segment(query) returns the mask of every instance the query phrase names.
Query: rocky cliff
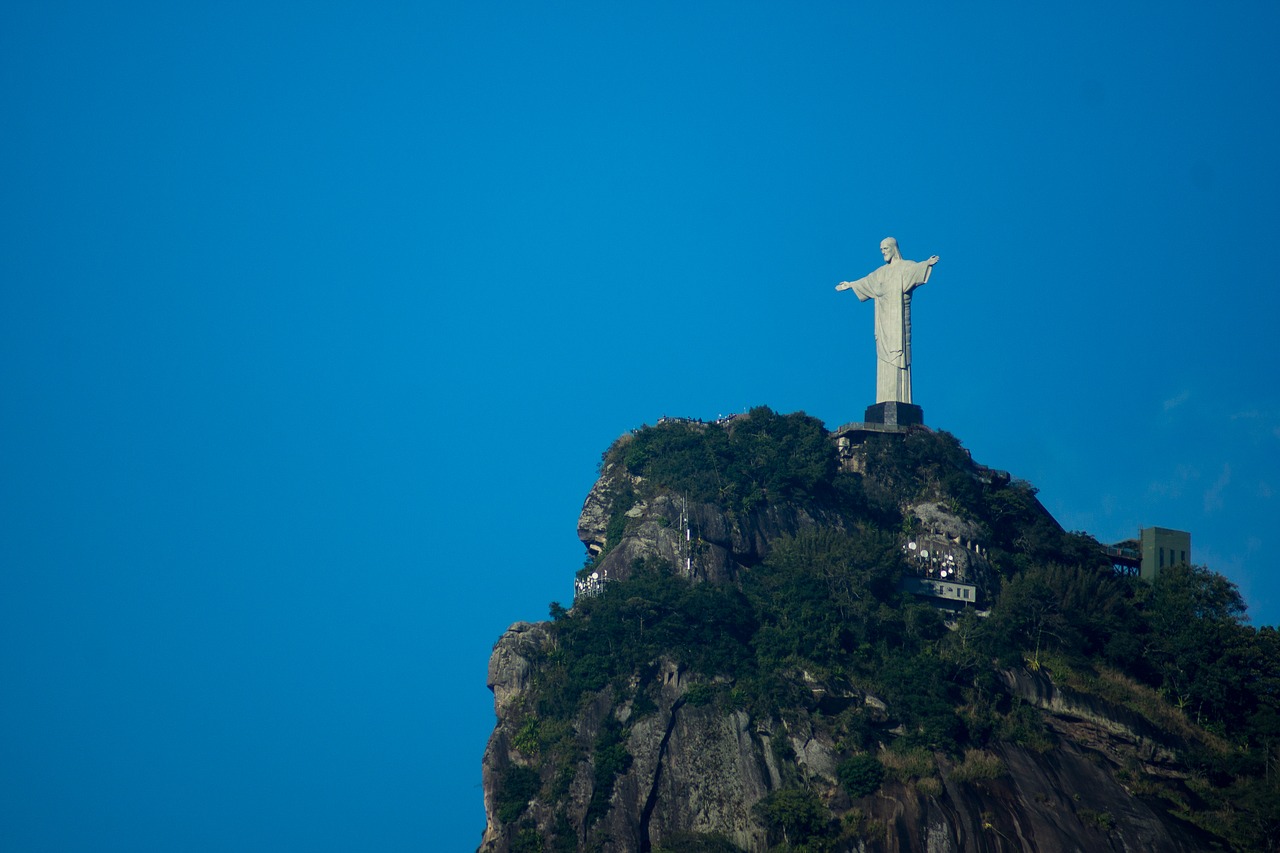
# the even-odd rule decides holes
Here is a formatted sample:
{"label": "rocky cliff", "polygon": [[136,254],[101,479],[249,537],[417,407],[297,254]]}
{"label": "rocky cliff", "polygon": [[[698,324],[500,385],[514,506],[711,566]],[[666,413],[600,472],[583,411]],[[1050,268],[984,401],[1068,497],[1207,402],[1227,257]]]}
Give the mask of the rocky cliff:
{"label": "rocky cliff", "polygon": [[[973,463],[952,438],[922,430],[884,434],[854,427],[828,434],[809,419],[761,410],[736,425],[669,425],[622,438],[605,456],[599,480],[586,498],[577,531],[589,554],[572,610],[553,605],[552,622],[514,624],[496,643],[487,673],[498,719],[482,763],[487,817],[481,851],[1055,850],[1180,851],[1227,849],[1225,840],[1185,819],[1201,804],[1188,754],[1230,748],[1168,708],[1151,688],[1108,666],[1048,658],[1045,626],[984,616],[1012,577],[1042,562],[1074,562],[1077,572],[1108,572],[1088,540],[1063,533],[1025,485]],[[974,589],[972,601],[904,593],[912,577]],[[1021,639],[1023,653],[1001,655],[996,637]]]}
{"label": "rocky cliff", "polygon": [[[660,697],[658,708],[633,724],[624,745],[632,760],[626,772],[614,782],[609,809],[598,822],[588,825],[593,757],[585,751],[569,791],[559,802],[532,801],[524,815],[524,829],[503,824],[496,812],[494,791],[513,762],[537,760],[518,749],[502,714],[485,756],[486,808],[490,818],[481,851],[539,849],[629,851],[718,849],[770,850],[768,832],[751,808],[772,792],[798,780],[818,791],[833,813],[842,815],[842,849],[950,853],[962,851],[1189,851],[1226,849],[1217,839],[1170,815],[1167,808],[1138,796],[1116,774],[1134,764],[1176,778],[1188,775],[1164,745],[1132,732],[1094,707],[1087,720],[1044,704],[1050,729],[1059,735],[1051,748],[1041,750],[1002,742],[983,754],[959,760],[936,756],[885,784],[872,795],[854,799],[841,789],[836,773],[841,749],[832,734],[803,718],[756,721],[746,712],[689,703],[690,678],[673,661],[663,661],[653,683]],[[537,638],[537,627],[517,622],[499,642],[489,676],[497,694],[513,675],[503,664],[529,665],[516,649]],[[584,744],[596,741],[602,719],[628,720],[634,707],[599,695],[574,722]],[[863,695],[859,700],[874,707],[876,698]],[[1025,672],[1010,676],[1011,682],[1029,677]],[[540,847],[527,839],[550,839]],[[713,847],[719,838],[734,846]]]}

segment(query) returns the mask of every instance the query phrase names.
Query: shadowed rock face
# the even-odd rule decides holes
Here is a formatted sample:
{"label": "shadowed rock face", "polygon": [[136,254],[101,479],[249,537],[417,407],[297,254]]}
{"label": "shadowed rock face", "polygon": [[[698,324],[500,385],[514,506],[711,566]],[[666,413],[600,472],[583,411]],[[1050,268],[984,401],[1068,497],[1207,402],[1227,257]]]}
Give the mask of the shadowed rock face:
{"label": "shadowed rock face", "polygon": [[[992,746],[985,755],[990,769],[980,775],[939,753],[923,775],[884,782],[873,795],[851,799],[836,777],[841,758],[849,754],[823,720],[854,705],[887,719],[893,713],[882,700],[847,685],[832,685],[798,674],[813,694],[792,712],[765,719],[705,699],[710,682],[666,656],[635,678],[627,697],[609,687],[582,701],[570,723],[579,752],[567,774],[544,767],[536,747],[521,737],[535,694],[540,662],[557,651],[547,624],[516,623],[496,642],[487,681],[494,693],[497,722],[482,763],[487,823],[480,851],[547,850],[645,851],[690,849],[690,837],[730,843],[741,851],[767,851],[773,842],[753,808],[772,792],[802,786],[814,792],[844,829],[833,851],[1191,851],[1224,849],[1214,838],[1172,816],[1159,800],[1133,795],[1121,781],[1125,767],[1176,779],[1187,776],[1176,757],[1181,744],[1134,713],[1057,685],[1044,674],[1012,669],[999,674],[1007,693],[1036,708],[1053,734],[1043,751],[1009,743]],[[848,532],[851,522],[836,511],[778,502],[742,514],[708,503],[687,504],[682,496],[650,487],[615,464],[606,467],[584,503],[577,533],[592,556],[612,546],[593,568],[613,581],[627,577],[637,558],[657,557],[697,581],[732,584],[764,559],[775,541],[809,528],[830,527]],[[990,590],[989,527],[959,518],[937,501],[900,507],[920,548],[949,555],[971,582]],[[515,767],[537,771],[541,792],[526,804],[516,802],[520,821],[503,820],[500,793]],[[600,789],[598,749],[609,725],[624,732],[626,763],[608,789]],[[845,469],[866,473],[866,459],[846,453]],[[625,536],[607,544],[611,521],[616,531],[620,514],[625,516]],[[646,708],[636,706],[638,696],[650,697]]]}
{"label": "shadowed rock face", "polygon": [[[1130,792],[1114,778],[1121,761],[1143,753],[1175,773],[1169,752],[1132,729],[1133,720],[1096,701],[1087,706],[1070,704],[1046,677],[1022,671],[1006,673],[1027,697],[1040,703],[1059,741],[1045,753],[1006,743],[991,750],[1003,769],[995,779],[965,779],[952,761],[938,755],[933,784],[887,782],[872,796],[852,800],[840,788],[835,775],[837,747],[826,734],[798,722],[752,720],[746,712],[692,706],[686,699],[693,682],[674,662],[664,660],[656,675],[660,707],[634,723],[626,743],[632,765],[615,783],[607,814],[588,827],[591,755],[585,755],[565,803],[532,805],[535,820],[549,828],[555,805],[563,807],[576,831],[575,850],[638,851],[664,848],[664,841],[688,831],[719,835],[746,851],[767,851],[765,829],[753,818],[752,806],[791,780],[803,779],[826,798],[834,812],[860,810],[863,828],[856,845],[841,849],[943,853],[978,851],[1191,851],[1216,849],[1212,838]],[[483,762],[488,823],[481,851],[511,851],[512,839],[494,812],[491,795],[497,779],[512,761],[527,760],[513,746],[506,710],[517,704],[531,644],[546,639],[535,627],[517,624],[496,644],[490,670],[500,717]],[[615,703],[606,691],[582,711],[575,723],[588,743],[609,715],[624,720],[633,712],[629,703]],[[852,698],[871,704],[877,700],[860,694]]]}

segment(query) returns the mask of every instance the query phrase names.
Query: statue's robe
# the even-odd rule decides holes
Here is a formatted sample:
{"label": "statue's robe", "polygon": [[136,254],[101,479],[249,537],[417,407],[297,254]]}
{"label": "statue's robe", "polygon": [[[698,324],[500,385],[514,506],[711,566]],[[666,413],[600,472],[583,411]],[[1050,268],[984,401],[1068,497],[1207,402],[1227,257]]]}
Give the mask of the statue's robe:
{"label": "statue's robe", "polygon": [[910,336],[910,303],[912,290],[927,281],[931,267],[928,263],[896,259],[861,279],[851,282],[852,288],[860,301],[874,299],[875,338],[878,359],[876,401],[912,403]]}

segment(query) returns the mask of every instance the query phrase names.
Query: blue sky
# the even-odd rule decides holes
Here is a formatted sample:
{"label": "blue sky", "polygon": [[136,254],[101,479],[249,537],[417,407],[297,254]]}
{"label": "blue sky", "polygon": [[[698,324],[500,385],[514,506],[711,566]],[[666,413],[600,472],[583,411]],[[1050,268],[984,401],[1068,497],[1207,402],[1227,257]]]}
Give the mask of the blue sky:
{"label": "blue sky", "polygon": [[1151,524],[1192,530],[1195,558],[1240,584],[1256,625],[1280,622],[1275,490],[1280,489],[1280,297],[1269,279],[1280,220],[1274,4],[1001,5],[770,3],[83,4],[9,4],[0,14],[0,678],[0,848],[26,851],[473,850],[483,829],[479,762],[494,717],[484,675],[490,646],[511,621],[545,618],[550,600],[568,601],[583,554],[574,527],[601,453],[618,434],[667,413],[710,417],[760,404],[845,424],[875,399],[871,308],[832,288],[877,266],[879,239],[896,235],[907,258],[942,257],[915,304],[915,392],[929,425],[954,432],[980,461],[1031,481],[1063,525],[1113,542]]}

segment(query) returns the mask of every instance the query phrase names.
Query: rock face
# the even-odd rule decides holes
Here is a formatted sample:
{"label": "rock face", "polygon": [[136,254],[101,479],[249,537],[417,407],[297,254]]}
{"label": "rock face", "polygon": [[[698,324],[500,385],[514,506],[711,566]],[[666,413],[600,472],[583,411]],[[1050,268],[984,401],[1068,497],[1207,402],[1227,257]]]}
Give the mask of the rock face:
{"label": "rock face", "polygon": [[626,578],[634,561],[651,556],[670,563],[694,579],[715,582],[733,582],[746,567],[758,563],[767,552],[770,542],[805,529],[826,526],[842,529],[846,521],[836,514],[790,504],[767,504],[749,513],[734,513],[712,503],[691,502],[675,493],[660,493],[644,499],[636,496],[644,481],[627,473],[619,463],[608,464],[586,498],[578,526],[578,536],[592,556],[600,555],[606,547],[610,517],[620,510],[619,500],[631,504],[621,514],[627,519],[624,538],[597,562],[596,571],[612,580]]}
{"label": "rock face", "polygon": [[[792,739],[785,730],[758,729],[745,712],[721,713],[708,706],[695,706],[688,701],[689,679],[673,661],[662,661],[655,676],[659,707],[633,724],[624,748],[631,757],[630,768],[615,781],[607,814],[586,832],[578,833],[566,848],[611,851],[640,851],[662,847],[664,839],[680,831],[722,834],[746,850],[765,850],[764,830],[752,819],[751,806],[782,783],[773,738]],[[490,794],[513,760],[525,759],[513,745],[514,734],[506,724],[506,713],[517,695],[508,693],[505,702],[495,701],[499,720],[484,759],[484,784],[488,825],[480,850],[511,851],[513,841],[499,821]],[[495,647],[490,666],[490,684],[510,685],[520,681],[527,669],[524,662],[532,632],[513,625]],[[582,711],[576,724],[584,742],[596,741],[605,718],[627,720],[634,710],[630,703],[618,704],[603,694]],[[580,783],[590,777],[591,762],[585,758],[567,798],[568,817],[573,825],[584,826],[593,793],[590,785]],[[798,755],[832,773],[834,768],[829,749],[818,743],[800,743]],[[546,828],[550,832],[550,810],[537,809]]]}
{"label": "rock face", "polygon": [[[889,782],[873,795],[852,801],[838,788],[836,746],[828,737],[797,722],[752,720],[744,710],[725,712],[688,702],[691,681],[675,663],[664,661],[658,672],[660,707],[633,726],[625,745],[632,764],[615,783],[606,816],[560,848],[611,851],[676,850],[690,832],[727,839],[743,851],[768,851],[766,831],[753,816],[752,806],[791,780],[802,779],[828,795],[834,805],[858,810],[862,834],[847,850],[956,852],[967,851],[1197,851],[1215,848],[1215,840],[1127,790],[1114,776],[1121,760],[1142,754],[1168,772],[1178,772],[1170,750],[1148,734],[1133,731],[1135,720],[1121,709],[1101,707],[1096,703],[1071,704],[1047,678],[1022,671],[1006,674],[1022,694],[1038,703],[1060,739],[1044,752],[1007,744],[992,750],[999,772],[994,778],[972,779],[945,758],[937,757],[936,774],[910,783]],[[481,851],[510,851],[513,840],[497,818],[489,795],[502,771],[520,758],[502,710],[519,697],[517,691],[498,701],[499,722],[484,759],[484,784],[489,820]],[[490,668],[491,685],[515,685],[525,677],[527,644],[538,637],[535,627],[516,625],[498,641]],[[633,710],[602,695],[583,711],[577,722],[586,741],[597,737],[601,721],[611,716],[625,721]],[[584,827],[592,793],[588,784],[590,760],[585,758],[566,800],[571,826]],[[551,833],[551,809],[535,803],[539,827]]]}
{"label": "rock face", "polygon": [[[534,713],[539,666],[560,653],[548,624],[514,623],[495,644],[487,682],[494,693],[497,723],[483,759],[486,825],[481,852],[526,851],[770,850],[779,843],[762,821],[758,806],[774,792],[800,788],[812,792],[840,823],[823,850],[892,851],[1192,851],[1221,848],[1210,835],[1172,816],[1158,799],[1125,787],[1133,768],[1175,779],[1187,776],[1176,757],[1180,745],[1132,712],[1058,685],[1043,673],[1012,668],[999,674],[1009,700],[1026,703],[1051,733],[1041,744],[1001,742],[961,760],[938,752],[919,758],[920,766],[894,768],[873,793],[854,798],[839,779],[851,747],[828,721],[850,707],[872,720],[892,721],[894,710],[885,700],[845,683],[797,672],[796,681],[806,692],[792,709],[756,717],[742,705],[712,700],[733,690],[732,679],[695,674],[671,654],[636,673],[626,690],[608,687],[582,698],[558,737],[576,745],[572,762],[552,770],[544,759],[545,722]],[[640,559],[657,558],[698,583],[733,584],[765,558],[776,541],[808,529],[850,530],[855,521],[834,508],[773,500],[743,512],[652,487],[616,461],[606,464],[584,504],[577,532],[595,562],[598,585],[626,578]],[[904,563],[925,552],[986,593],[996,584],[989,553],[998,546],[990,526],[936,500],[900,505]],[[832,435],[845,470],[865,477],[875,465],[848,436]],[[885,741],[863,747],[888,762]]]}
{"label": "rock face", "polygon": [[549,638],[543,625],[524,622],[518,622],[510,626],[495,646],[489,664],[487,685],[495,696],[495,710],[499,716],[518,699],[528,685],[532,669],[532,661],[542,652]]}
{"label": "rock face", "polygon": [[[1121,709],[1070,701],[1047,678],[1022,671],[1006,673],[1010,683],[1042,709],[1059,742],[1043,752],[1005,743],[992,749],[995,778],[972,779],[957,764],[937,755],[934,774],[911,782],[887,782],[873,795],[853,800],[841,791],[836,777],[837,744],[799,721],[753,720],[744,710],[726,712],[689,703],[691,680],[674,662],[664,661],[658,670],[659,708],[634,724],[624,745],[632,763],[614,784],[606,815],[585,830],[591,799],[591,758],[585,756],[564,804],[573,832],[558,849],[622,852],[675,849],[692,833],[725,839],[743,851],[769,851],[767,834],[751,809],[768,794],[799,778],[826,794],[833,806],[859,816],[859,833],[845,849],[863,851],[954,853],[985,851],[1194,851],[1218,849],[1214,839],[1126,789],[1115,777],[1121,762],[1140,755],[1170,773],[1180,772],[1168,749]],[[530,760],[515,748],[505,712],[520,696],[510,688],[526,678],[528,645],[546,636],[519,622],[496,645],[489,671],[500,717],[484,759],[487,825],[480,851],[520,850],[495,813],[491,795],[500,776],[513,761]],[[627,719],[633,709],[602,694],[576,720],[584,741],[596,739],[603,719]],[[555,838],[551,807],[536,802],[531,810],[540,830]],[[874,697],[858,696],[859,701],[875,704]]]}

